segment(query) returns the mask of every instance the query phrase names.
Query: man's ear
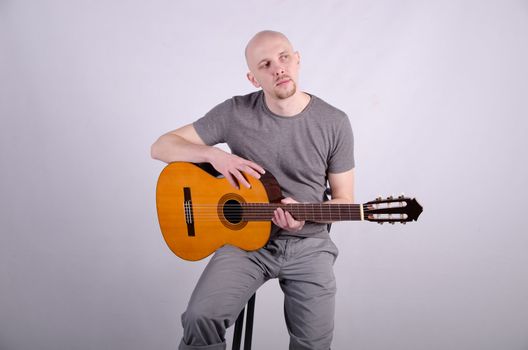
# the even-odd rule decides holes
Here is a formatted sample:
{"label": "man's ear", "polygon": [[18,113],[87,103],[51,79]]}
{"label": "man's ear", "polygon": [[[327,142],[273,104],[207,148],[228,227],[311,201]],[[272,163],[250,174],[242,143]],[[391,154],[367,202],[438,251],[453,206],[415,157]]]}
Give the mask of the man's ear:
{"label": "man's ear", "polygon": [[297,50],[294,54],[297,61],[297,64],[300,64],[300,59],[301,59],[300,55],[298,51]]}
{"label": "man's ear", "polygon": [[254,75],[250,72],[248,72],[246,76],[247,76],[247,78],[252,84],[254,86],[257,88],[259,88],[261,87],[257,80],[255,79]]}

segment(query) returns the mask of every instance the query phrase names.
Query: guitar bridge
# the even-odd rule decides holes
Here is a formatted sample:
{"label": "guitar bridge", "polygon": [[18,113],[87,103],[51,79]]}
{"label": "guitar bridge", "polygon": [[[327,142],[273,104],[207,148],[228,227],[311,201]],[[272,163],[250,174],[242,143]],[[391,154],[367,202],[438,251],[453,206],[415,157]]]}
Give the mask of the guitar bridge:
{"label": "guitar bridge", "polygon": [[195,235],[193,212],[191,194],[190,188],[189,187],[185,187],[183,188],[184,192],[184,208],[185,218],[187,226],[187,232],[188,236],[192,237],[196,236]]}

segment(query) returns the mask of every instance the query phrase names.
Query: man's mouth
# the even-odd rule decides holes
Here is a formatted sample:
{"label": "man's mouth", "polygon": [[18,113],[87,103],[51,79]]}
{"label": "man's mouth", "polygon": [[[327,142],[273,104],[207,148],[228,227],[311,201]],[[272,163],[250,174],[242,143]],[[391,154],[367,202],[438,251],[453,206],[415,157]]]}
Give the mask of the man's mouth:
{"label": "man's mouth", "polygon": [[287,83],[291,81],[291,79],[289,78],[283,78],[281,79],[276,82],[276,86],[279,86]]}

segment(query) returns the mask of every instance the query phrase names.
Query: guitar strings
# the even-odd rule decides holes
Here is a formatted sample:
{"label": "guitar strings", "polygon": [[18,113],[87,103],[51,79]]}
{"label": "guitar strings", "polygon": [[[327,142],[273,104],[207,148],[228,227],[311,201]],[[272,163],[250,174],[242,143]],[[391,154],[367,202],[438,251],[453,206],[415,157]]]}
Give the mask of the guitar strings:
{"label": "guitar strings", "polygon": [[265,207],[253,206],[245,206],[242,208],[238,205],[229,205],[228,208],[216,205],[211,205],[207,206],[201,205],[192,205],[193,212],[192,217],[199,220],[215,221],[219,219],[225,222],[230,221],[221,217],[232,215],[236,217],[240,216],[241,221],[261,220],[269,221],[273,218],[275,209],[281,207],[289,210],[293,216],[309,219],[320,220],[356,219],[360,218],[360,207],[352,208],[347,212],[340,211],[335,208],[301,208],[289,207],[282,205],[271,206],[267,204]]}
{"label": "guitar strings", "polygon": [[[183,209],[187,213],[191,208],[193,220],[210,221],[219,221],[229,223],[231,222],[223,216],[232,215],[238,222],[259,221],[271,221],[277,208],[282,208],[290,212],[294,217],[297,216],[304,219],[321,220],[356,220],[361,218],[361,205],[357,204],[345,204],[335,203],[331,204],[315,203],[287,203],[282,204],[266,203],[238,203],[234,204],[226,203],[222,205],[216,204],[198,204],[194,203]],[[371,214],[371,209],[375,215],[376,208],[369,209],[366,205],[364,211],[365,216]],[[403,213],[392,213],[396,219]],[[402,206],[393,206],[392,208],[402,208]]]}
{"label": "guitar strings", "polygon": [[[318,207],[311,206],[308,204],[303,204],[299,206],[295,205],[272,205],[268,204],[262,205],[246,205],[226,204],[222,206],[214,204],[191,204],[190,208],[195,209],[203,213],[215,213],[219,212],[230,213],[259,214],[259,213],[266,214],[274,211],[279,208],[296,213],[319,214],[330,214],[343,215],[355,213],[360,213],[361,209],[360,205],[338,204],[333,204],[332,206],[315,204]],[[363,209],[364,213],[374,213],[379,212],[380,208],[372,208],[364,207]],[[391,209],[406,208],[404,207],[398,207],[394,207],[384,208],[382,209]],[[403,213],[389,213],[394,215],[405,214]]]}
{"label": "guitar strings", "polygon": [[[208,206],[191,204],[188,208],[202,212],[208,212],[215,213],[219,211],[232,213],[241,212],[250,214],[257,213],[267,213],[272,212],[279,208],[288,211],[299,213],[325,213],[329,214],[350,213],[360,212],[361,210],[359,206],[350,208],[344,207],[333,208],[321,206],[316,208],[303,206],[304,207],[278,205],[276,206],[267,206],[263,207],[253,206],[240,206],[236,205],[228,206],[229,205],[223,206],[214,205]],[[365,208],[364,211],[368,211],[370,209]]]}
{"label": "guitar strings", "polygon": [[281,208],[285,210],[292,211],[317,211],[332,212],[355,211],[359,211],[361,210],[359,206],[349,207],[344,206],[336,207],[321,206],[313,207],[308,206],[310,205],[296,206],[279,205],[273,206],[250,206],[228,205],[221,206],[217,205],[200,205],[192,204],[189,206],[195,209],[216,211],[217,210],[244,211],[250,212],[267,211],[272,211]]}
{"label": "guitar strings", "polygon": [[[275,209],[280,207],[289,210],[294,217],[297,215],[303,218],[298,220],[338,220],[343,221],[357,220],[361,219],[361,210],[360,205],[354,204],[332,204],[332,207],[322,204],[315,204],[318,208],[308,207],[311,204],[299,203],[303,207],[290,204],[253,203],[248,205],[230,204],[225,203],[223,206],[216,204],[192,204],[193,211],[192,216],[194,220],[207,221],[219,221],[233,224],[223,216],[233,215],[241,220],[237,222],[263,221],[271,221],[274,215]],[[364,215],[376,214],[376,208],[364,208]],[[390,213],[395,216],[391,219],[397,220],[403,213]],[[342,212],[343,207],[349,212]],[[400,207],[390,207],[394,209]]]}

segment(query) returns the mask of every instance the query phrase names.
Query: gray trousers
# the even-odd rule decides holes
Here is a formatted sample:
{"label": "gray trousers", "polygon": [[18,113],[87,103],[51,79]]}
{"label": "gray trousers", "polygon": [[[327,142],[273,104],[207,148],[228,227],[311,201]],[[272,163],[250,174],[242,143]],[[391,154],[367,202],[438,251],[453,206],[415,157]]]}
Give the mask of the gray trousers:
{"label": "gray trousers", "polygon": [[272,278],[278,278],[281,288],[285,295],[284,302],[285,319],[290,337],[290,349],[315,349],[319,350],[330,349],[333,334],[336,285],[333,269],[333,265],[338,254],[337,248],[331,239],[312,238],[271,239],[266,246],[256,251],[248,252],[229,245],[224,246],[217,251],[206,266],[192,294],[187,309],[182,315],[184,334],[179,346],[179,350],[218,349],[226,349],[225,336],[226,329],[234,323],[239,313],[253,294],[263,283]]}

